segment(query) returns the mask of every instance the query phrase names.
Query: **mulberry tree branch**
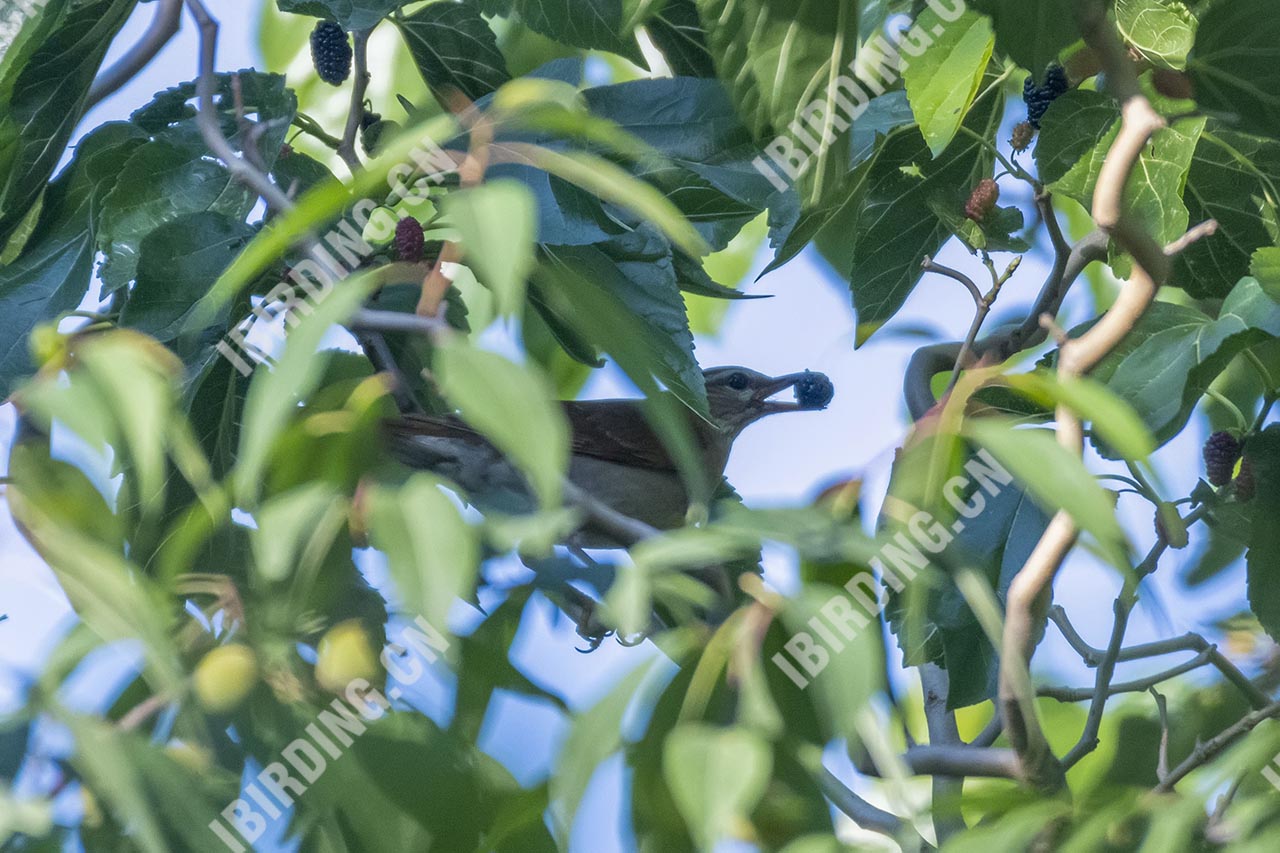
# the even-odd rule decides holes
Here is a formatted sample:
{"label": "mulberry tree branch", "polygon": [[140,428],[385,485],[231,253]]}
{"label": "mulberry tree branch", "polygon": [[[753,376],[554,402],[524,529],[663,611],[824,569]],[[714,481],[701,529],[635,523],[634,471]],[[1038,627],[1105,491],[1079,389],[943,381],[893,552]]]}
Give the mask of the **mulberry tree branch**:
{"label": "mulberry tree branch", "polygon": [[[1122,340],[1151,304],[1170,267],[1169,256],[1139,222],[1123,214],[1123,189],[1148,140],[1166,124],[1141,91],[1129,55],[1106,15],[1105,4],[1094,0],[1081,8],[1080,25],[1085,41],[1099,56],[1114,92],[1121,102],[1121,127],[1100,169],[1092,210],[1095,223],[1134,258],[1133,272],[1112,307],[1082,336],[1062,342],[1057,369],[1063,379],[1084,376]],[[1049,790],[1062,787],[1065,771],[1048,744],[1035,711],[1035,693],[1028,670],[1055,576],[1076,540],[1078,530],[1067,512],[1056,514],[1025,564],[1013,579],[1008,592],[1002,642],[998,698],[1008,738],[1019,759],[1022,777],[1033,786]],[[1083,427],[1074,410],[1059,404],[1056,413],[1058,443],[1077,456],[1083,452]],[[1112,648],[1118,653],[1119,643],[1114,633]],[[1110,673],[1100,691],[1106,694]]]}

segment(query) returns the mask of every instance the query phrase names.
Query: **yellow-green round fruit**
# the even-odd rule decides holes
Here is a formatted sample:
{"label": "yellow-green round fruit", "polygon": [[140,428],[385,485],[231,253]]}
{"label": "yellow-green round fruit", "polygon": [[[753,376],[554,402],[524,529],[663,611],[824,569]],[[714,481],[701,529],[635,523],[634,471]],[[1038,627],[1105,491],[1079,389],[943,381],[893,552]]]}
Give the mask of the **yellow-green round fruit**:
{"label": "yellow-green round fruit", "polygon": [[208,750],[187,743],[175,742],[165,746],[164,751],[170,758],[190,771],[198,773],[208,770],[212,763],[212,759]]}
{"label": "yellow-green round fruit", "polygon": [[193,687],[198,702],[205,711],[215,714],[227,714],[237,709],[255,687],[259,677],[259,671],[256,656],[250,648],[241,644],[230,644],[212,649],[198,664],[193,675]]}
{"label": "yellow-green round fruit", "polygon": [[379,677],[381,670],[378,653],[359,619],[350,619],[333,626],[322,638],[317,649],[317,659],[314,671],[317,683],[328,692],[342,693],[355,678],[373,681]]}

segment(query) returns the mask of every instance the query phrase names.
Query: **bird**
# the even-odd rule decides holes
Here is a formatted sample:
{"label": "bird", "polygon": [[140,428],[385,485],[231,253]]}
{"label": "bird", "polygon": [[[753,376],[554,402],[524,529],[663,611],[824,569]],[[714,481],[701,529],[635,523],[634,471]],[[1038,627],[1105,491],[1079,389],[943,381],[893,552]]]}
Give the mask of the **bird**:
{"label": "bird", "polygon": [[[570,460],[567,475],[571,483],[608,508],[662,531],[684,525],[690,500],[674,461],[643,415],[640,399],[606,399],[562,402],[570,430]],[[476,505],[509,512],[528,511],[533,501],[521,475],[484,436],[455,414],[407,414],[383,424],[392,454],[410,468],[430,470],[455,481]],[[735,440],[750,424],[775,413],[824,410],[832,398],[835,389],[826,374],[809,371],[772,376],[738,365],[704,369],[709,420],[689,411],[688,420],[710,482],[720,482]],[[616,547],[608,535],[584,536],[577,541],[584,547]],[[793,401],[772,399],[789,388],[795,390]]]}

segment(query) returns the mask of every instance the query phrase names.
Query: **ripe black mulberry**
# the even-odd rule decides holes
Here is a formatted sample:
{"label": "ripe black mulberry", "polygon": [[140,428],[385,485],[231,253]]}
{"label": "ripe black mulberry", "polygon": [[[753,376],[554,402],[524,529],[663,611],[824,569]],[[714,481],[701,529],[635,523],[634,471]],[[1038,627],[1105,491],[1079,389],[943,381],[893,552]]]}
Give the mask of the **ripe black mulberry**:
{"label": "ripe black mulberry", "polygon": [[1222,486],[1231,481],[1235,464],[1241,453],[1241,446],[1239,440],[1229,432],[1220,431],[1212,434],[1204,444],[1203,455],[1207,479],[1213,486]]}
{"label": "ripe black mulberry", "polygon": [[806,409],[823,409],[829,404],[834,395],[834,387],[832,381],[824,374],[806,370],[804,375],[794,386],[795,399],[800,406]]}
{"label": "ripe black mulberry", "polygon": [[1023,97],[1028,111],[1028,123],[1034,128],[1039,129],[1041,120],[1051,103],[1068,90],[1069,82],[1064,69],[1058,65],[1052,65],[1047,69],[1044,82],[1037,86],[1032,76],[1025,80]]}
{"label": "ripe black mulberry", "polygon": [[332,85],[337,86],[344,82],[350,74],[353,52],[346,33],[337,23],[330,21],[319,21],[310,35],[310,44],[314,67],[322,80]]}
{"label": "ripe black mulberry", "polygon": [[396,255],[401,261],[414,262],[422,260],[425,246],[423,227],[415,218],[407,217],[399,220],[396,227],[394,246]]}
{"label": "ripe black mulberry", "polygon": [[1256,483],[1251,463],[1247,455],[1241,462],[1239,473],[1235,479],[1235,495],[1238,501],[1247,502],[1253,499],[1256,489]]}

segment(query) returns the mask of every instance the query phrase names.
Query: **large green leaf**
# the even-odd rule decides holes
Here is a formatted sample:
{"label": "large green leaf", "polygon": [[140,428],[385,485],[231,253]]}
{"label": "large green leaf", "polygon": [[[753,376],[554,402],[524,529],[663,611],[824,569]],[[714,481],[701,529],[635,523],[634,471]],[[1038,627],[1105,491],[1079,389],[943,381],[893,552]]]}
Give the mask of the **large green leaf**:
{"label": "large green leaf", "polygon": [[629,25],[635,25],[624,12],[624,0],[479,0],[480,8],[487,14],[510,15],[514,10],[528,28],[563,44],[581,48],[608,50],[642,63],[642,57],[631,35]]}
{"label": "large green leaf", "polygon": [[450,608],[456,599],[471,596],[480,554],[477,532],[462,517],[455,503],[442,489],[443,483],[427,473],[416,473],[399,489],[378,488],[372,492],[369,502],[369,524],[372,543],[386,554],[391,575],[401,606],[409,613],[423,616],[433,626],[445,627]]}
{"label": "large green leaf", "polygon": [[[818,102],[827,121],[841,114],[833,84],[840,75],[848,75],[858,46],[859,4],[850,0],[820,0],[780,3],[767,0],[696,0],[708,43],[722,80],[729,89],[739,112],[753,134],[764,141],[782,134],[795,141],[788,128],[803,115],[812,103]],[[809,189],[805,194],[807,201],[818,202],[826,191],[838,184],[844,172],[843,161],[847,148],[839,143],[820,147],[805,178]]]}
{"label": "large green leaf", "polygon": [[365,29],[371,27],[402,5],[401,0],[277,0],[277,5],[281,11],[312,16],[336,21],[349,31]]}
{"label": "large green leaf", "polygon": [[[0,160],[0,247],[18,229],[58,163],[78,121],[91,84],[110,43],[135,6],[136,0],[93,0],[73,6],[27,58],[21,69],[4,69],[12,81],[0,79]],[[43,13],[56,19],[65,4],[57,2]]]}
{"label": "large green leaf", "polygon": [[172,340],[182,330],[186,317],[216,279],[255,234],[255,229],[241,221],[215,212],[201,212],[184,215],[160,225],[144,237],[139,248],[136,283],[121,314],[121,324],[143,331],[162,341]]}
{"label": "large green leaf", "polygon": [[1210,4],[1202,16],[1194,49],[1187,65],[1198,106],[1231,115],[1242,129],[1270,136],[1280,133],[1280,19],[1271,0],[1232,0]]}
{"label": "large green leaf", "polygon": [[1280,218],[1280,143],[1274,140],[1218,129],[1212,124],[1203,134],[1195,150],[1187,179],[1184,199],[1193,221],[1217,220],[1220,226],[1217,233],[1193,243],[1178,256],[1171,281],[1195,297],[1224,297],[1248,271],[1251,254],[1260,247],[1274,245],[1278,239],[1273,229]]}
{"label": "large green leaf", "polygon": [[443,209],[450,225],[458,229],[466,263],[475,271],[480,281],[494,293],[497,310],[504,315],[516,314],[524,304],[526,280],[534,264],[534,242],[536,226],[534,203],[527,188],[514,181],[497,179],[478,187],[449,194],[444,200]]}
{"label": "large green leaf", "polygon": [[1166,442],[1182,429],[1195,406],[1209,385],[1241,350],[1280,335],[1280,303],[1266,294],[1255,278],[1244,278],[1227,297],[1216,320],[1191,309],[1179,309],[1177,324],[1166,326],[1144,337],[1142,326],[1135,330],[1137,345],[1123,356],[1106,382],[1110,389],[1134,408],[1160,442]]}
{"label": "large green leaf", "polygon": [[664,7],[645,25],[650,38],[662,53],[675,76],[715,77],[715,61],[707,47],[707,38],[702,26],[694,0],[667,0]]}
{"label": "large green leaf", "polygon": [[209,159],[202,142],[177,145],[158,140],[139,147],[126,163],[112,192],[104,200],[99,231],[99,241],[106,258],[99,272],[106,292],[126,287],[136,277],[142,241],[157,228],[189,214],[208,211],[242,221],[256,199],[219,164]]}
{"label": "large green leaf", "polygon": [[719,729],[702,723],[684,723],[670,732],[663,747],[663,770],[673,799],[703,849],[712,850],[718,841],[732,835],[735,822],[748,816],[764,792],[772,770],[772,752],[767,742],[757,734],[744,728]]}
{"label": "large green leaf", "polygon": [[1172,69],[1185,68],[1187,56],[1195,41],[1197,21],[1193,13],[1180,0],[1116,0],[1117,27],[1127,44],[1150,62]]}
{"label": "large green leaf", "polygon": [[1092,533],[1112,561],[1118,566],[1127,566],[1125,551],[1125,535],[1116,518],[1110,494],[1096,481],[1080,460],[1058,444],[1049,432],[1039,429],[1017,429],[994,418],[967,419],[964,426],[965,434],[984,447],[1024,485],[1028,493],[1046,510],[1066,510],[1080,528]]}
{"label": "large green leaf", "polygon": [[547,508],[557,506],[569,459],[569,427],[552,389],[535,367],[518,365],[496,354],[475,348],[460,338],[451,338],[439,343],[434,361],[435,371],[440,390],[448,400],[460,408],[463,419],[487,437],[522,470],[542,505]]}
{"label": "large green leaf", "polygon": [[1030,2],[1023,0],[975,0],[976,8],[992,16],[998,50],[1040,79],[1046,67],[1056,60],[1061,51],[1079,38],[1076,24],[1076,3],[1071,0],[1037,0]]}
{"label": "large green leaf", "polygon": [[977,94],[995,45],[989,18],[967,10],[957,21],[945,22],[930,8],[918,18],[918,25],[927,31],[941,33],[936,40],[903,70],[904,83],[916,121],[933,155],[938,156],[952,141]]}
{"label": "large green leaf", "polygon": [[146,140],[144,135],[130,125],[114,122],[99,129],[80,142],[74,161],[49,187],[40,216],[37,234],[13,263],[0,269],[0,395],[7,396],[14,388],[18,379],[32,371],[28,350],[28,335],[37,323],[54,319],[61,313],[76,308],[89,288],[92,270],[95,212],[133,149]]}
{"label": "large green leaf", "polygon": [[[991,169],[991,156],[981,141],[961,133],[941,155],[932,159],[925,139],[916,128],[907,128],[888,136],[870,162],[865,187],[856,187],[861,203],[852,235],[827,227],[817,242],[827,259],[849,276],[858,318],[857,343],[861,343],[897,312],[922,275],[921,262],[924,256],[934,254],[952,233],[932,209],[935,199],[972,186]],[[1003,112],[1003,95],[992,89],[972,109],[963,125],[985,139],[994,133]]]}
{"label": "large green leaf", "polygon": [[463,3],[443,2],[422,7],[413,14],[395,21],[405,39],[415,63],[427,84],[434,90],[455,89],[473,101],[493,91],[511,78],[492,30],[474,7]]}
{"label": "large green leaf", "polygon": [[[1041,175],[1048,189],[1075,199],[1087,208],[1092,206],[1094,192],[1102,165],[1119,130],[1119,109],[1112,99],[1095,92],[1076,90],[1056,99],[1044,116],[1035,155]],[[1143,152],[1125,187],[1124,200],[1126,212],[1140,220],[1158,242],[1170,243],[1186,231],[1190,216],[1181,196],[1196,148],[1205,125],[1205,119],[1187,119],[1158,131]]]}

